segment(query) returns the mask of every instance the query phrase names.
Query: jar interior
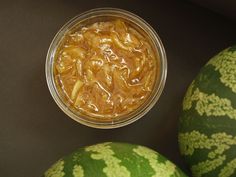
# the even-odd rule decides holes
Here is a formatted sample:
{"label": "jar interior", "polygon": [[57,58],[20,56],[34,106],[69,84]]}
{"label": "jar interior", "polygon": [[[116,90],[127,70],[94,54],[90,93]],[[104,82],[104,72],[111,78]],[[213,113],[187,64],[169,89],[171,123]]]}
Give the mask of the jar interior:
{"label": "jar interior", "polygon": [[[66,26],[66,29],[64,26],[64,33],[62,29],[62,31],[58,33],[58,39],[51,57],[53,60],[56,56],[57,50],[62,43],[62,39],[63,39],[66,33],[72,33],[79,30],[84,27],[91,25],[97,22],[104,22],[119,19],[123,21],[128,24],[146,38],[151,46],[153,51],[154,51],[157,59],[156,64],[157,68],[155,74],[155,80],[153,88],[150,94],[145,100],[142,105],[135,110],[128,114],[120,116],[113,118],[100,117],[100,118],[85,115],[76,109],[67,102],[65,100],[65,95],[62,90],[57,88],[53,77],[53,82],[54,88],[60,101],[70,112],[70,117],[78,121],[81,121],[90,124],[94,124],[103,125],[121,124],[125,122],[128,122],[137,117],[149,107],[157,95],[160,88],[160,83],[162,75],[162,64],[159,46],[155,42],[153,35],[148,28],[144,25],[139,23],[133,19],[129,18],[124,15],[119,15],[103,14],[101,15],[92,16],[84,19],[78,19],[73,21]],[[53,68],[54,63],[50,66]]]}

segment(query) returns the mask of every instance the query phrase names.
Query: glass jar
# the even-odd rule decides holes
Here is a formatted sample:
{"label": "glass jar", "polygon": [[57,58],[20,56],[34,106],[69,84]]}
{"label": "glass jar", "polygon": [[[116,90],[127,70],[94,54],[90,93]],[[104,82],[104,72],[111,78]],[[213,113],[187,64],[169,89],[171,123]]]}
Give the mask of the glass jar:
{"label": "glass jar", "polygon": [[[65,24],[58,32],[55,36],[49,48],[46,60],[45,70],[47,83],[51,94],[53,98],[57,104],[61,109],[66,114],[71,118],[80,123],[86,125],[90,127],[106,129],[121,127],[129,124],[139,119],[145,115],[156,103],[160,96],[162,92],[164,87],[167,74],[167,60],[165,51],[162,43],[159,37],[153,28],[146,22],[143,19],[132,13],[121,9],[111,8],[96,8],[83,13],[75,17]],[[149,96],[141,106],[129,113],[115,118],[116,119],[102,119],[96,118],[81,114],[78,110],[68,105],[59,92],[55,84],[53,72],[53,66],[56,52],[59,45],[65,35],[72,29],[76,26],[76,28],[92,24],[96,22],[117,19],[117,18],[121,19],[127,22],[146,36],[150,42],[155,53],[157,60],[158,66],[154,86]]]}

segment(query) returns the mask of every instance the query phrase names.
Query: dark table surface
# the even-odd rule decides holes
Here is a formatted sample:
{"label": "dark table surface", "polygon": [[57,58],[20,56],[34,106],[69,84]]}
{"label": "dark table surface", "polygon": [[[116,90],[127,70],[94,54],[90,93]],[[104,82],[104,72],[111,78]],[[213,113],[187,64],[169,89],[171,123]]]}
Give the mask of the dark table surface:
{"label": "dark table surface", "polygon": [[[174,1],[168,0],[158,1],[154,4],[147,1],[129,1],[125,0],[115,1],[96,1],[56,0],[45,1],[15,0],[7,1],[1,0],[0,7],[0,94],[1,101],[0,106],[1,117],[0,122],[0,177],[39,177],[51,164],[62,156],[83,146],[106,141],[119,141],[145,145],[161,153],[174,162],[188,174],[188,171],[179,154],[177,140],[177,130],[178,120],[181,110],[181,103],[187,87],[207,60],[221,50],[236,43],[236,22],[187,1]],[[71,18],[84,11],[93,8],[106,6],[122,8],[135,13],[143,18],[153,26],[163,41],[168,56],[168,77],[164,91],[160,99],[153,109],[143,118],[132,124],[121,128],[110,130],[102,130],[90,128],[79,124],[66,116],[54,102],[47,88],[44,71],[45,57],[52,38],[62,25]]]}

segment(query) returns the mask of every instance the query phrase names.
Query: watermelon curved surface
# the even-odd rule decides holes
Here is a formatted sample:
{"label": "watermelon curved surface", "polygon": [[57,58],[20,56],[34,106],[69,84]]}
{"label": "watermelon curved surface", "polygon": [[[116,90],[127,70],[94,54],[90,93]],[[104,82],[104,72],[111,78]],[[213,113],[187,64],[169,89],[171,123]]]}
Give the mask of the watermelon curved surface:
{"label": "watermelon curved surface", "polygon": [[183,109],[180,120],[179,129],[179,145],[181,154],[184,158],[192,171],[193,177],[236,177],[236,46],[233,46],[224,50],[214,57],[203,67],[198,75],[189,87],[183,101]]}
{"label": "watermelon curved surface", "polygon": [[82,148],[71,154],[59,160],[46,171],[44,175],[46,177],[186,177],[182,171],[180,170],[171,162],[158,153],[146,147],[142,146],[122,143],[108,142],[94,145]]}

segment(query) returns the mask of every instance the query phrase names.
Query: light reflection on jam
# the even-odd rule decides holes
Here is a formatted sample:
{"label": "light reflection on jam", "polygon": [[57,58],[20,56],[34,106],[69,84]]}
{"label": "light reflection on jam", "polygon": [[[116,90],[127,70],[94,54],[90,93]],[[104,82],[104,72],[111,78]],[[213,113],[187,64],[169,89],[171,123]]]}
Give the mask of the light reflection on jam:
{"label": "light reflection on jam", "polygon": [[149,42],[146,38],[128,24],[119,19],[118,20],[103,22],[97,22],[91,25],[70,33],[66,34],[60,47],[58,48],[54,65],[54,77],[57,88],[62,90],[67,102],[82,113],[91,116],[95,117],[112,118],[129,113],[138,108],[145,101],[152,91],[156,77],[157,67],[157,59]]}

